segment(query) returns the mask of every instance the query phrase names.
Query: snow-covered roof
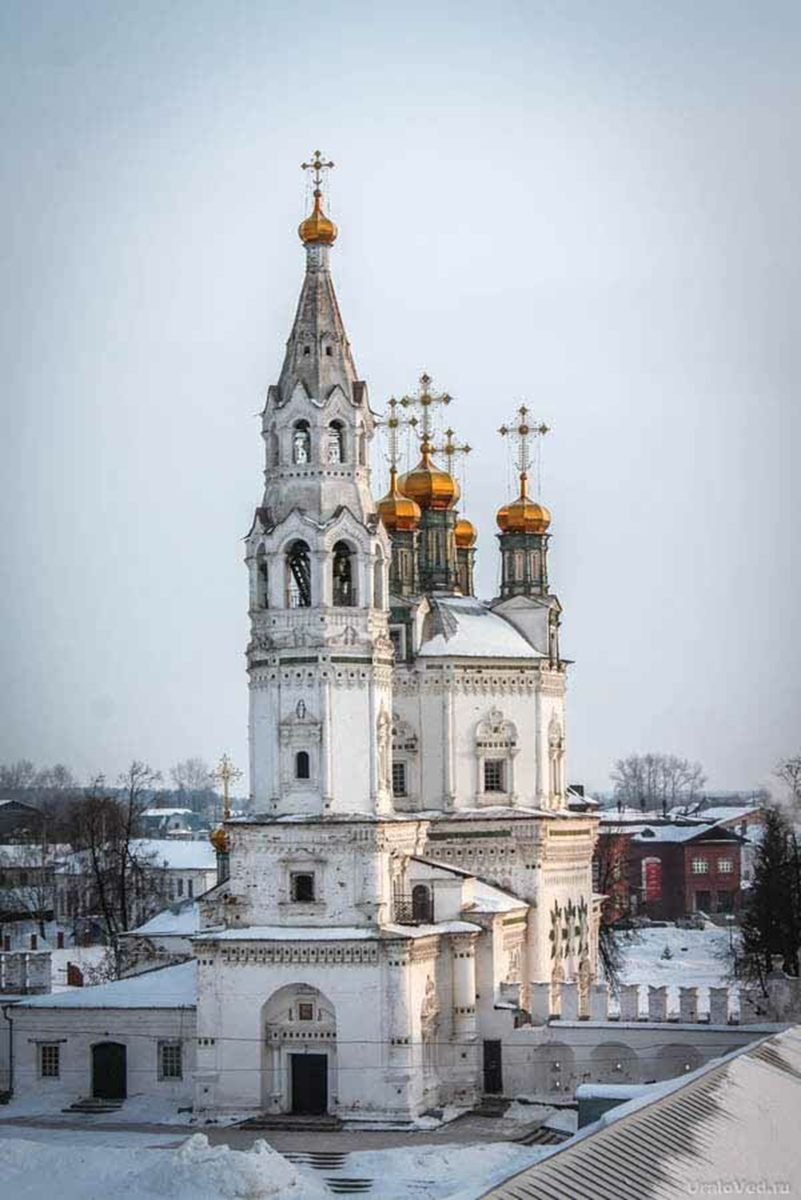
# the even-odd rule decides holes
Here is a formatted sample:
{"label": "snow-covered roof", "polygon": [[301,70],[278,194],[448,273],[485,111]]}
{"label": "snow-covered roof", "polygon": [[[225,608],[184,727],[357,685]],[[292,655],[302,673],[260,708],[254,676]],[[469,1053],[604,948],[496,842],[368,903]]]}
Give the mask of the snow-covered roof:
{"label": "snow-covered roof", "polygon": [[147,972],[121,980],[99,985],[73,989],[69,991],[32,997],[20,1002],[14,1009],[28,1008],[93,1009],[194,1008],[198,1000],[197,964],[195,960]]}
{"label": "snow-covered roof", "polygon": [[627,1197],[674,1197],[693,1193],[700,1179],[734,1184],[760,1181],[788,1194],[798,1174],[798,1109],[801,1102],[801,1029],[797,1026],[741,1048],[689,1074],[650,1086],[647,1092],[616,1107],[522,1172],[511,1173],[505,1182],[482,1194],[489,1200],[511,1200],[522,1195],[592,1200],[600,1195],[620,1195],[622,1179]]}
{"label": "snow-covered roof", "polygon": [[472,597],[443,597],[432,600],[432,625],[435,632],[421,646],[418,652],[419,657],[473,657],[542,659],[543,655],[533,647],[511,623],[490,609],[487,605]]}
{"label": "snow-covered roof", "polygon": [[193,810],[189,808],[179,807],[154,808],[145,810],[142,815],[147,818],[164,817],[179,815],[191,815]]}
{"label": "snow-covered roof", "polygon": [[465,908],[464,912],[489,913],[501,913],[528,908],[528,902],[476,878],[473,889],[474,901]]}
{"label": "snow-covered roof", "polygon": [[137,839],[135,843],[137,853],[144,855],[153,855],[159,864],[174,870],[215,870],[217,862],[215,850],[206,837],[201,840],[150,839]]}
{"label": "snow-covered roof", "polygon": [[189,936],[198,932],[202,929],[201,921],[200,908],[197,902],[193,900],[188,900],[171,906],[157,914],[149,920],[131,932],[135,935],[149,936],[166,935]]}
{"label": "snow-covered roof", "polygon": [[13,843],[0,845],[0,865],[34,868],[52,866],[55,859],[69,853],[71,849],[69,845],[47,845],[43,847],[31,842]]}
{"label": "snow-covered roof", "polygon": [[380,926],[320,927],[252,926],[198,934],[198,941],[329,941],[380,940],[389,936],[393,938],[400,937],[417,938],[434,934],[482,932],[475,924],[459,920],[441,922],[429,925],[418,925],[412,926],[389,924]]}
{"label": "snow-covered roof", "polygon": [[653,826],[647,826],[633,836],[632,841],[639,844],[658,843],[683,843],[696,839],[738,841],[738,837],[734,832],[723,827],[717,827],[707,824],[702,824],[697,826],[679,826],[675,825]]}

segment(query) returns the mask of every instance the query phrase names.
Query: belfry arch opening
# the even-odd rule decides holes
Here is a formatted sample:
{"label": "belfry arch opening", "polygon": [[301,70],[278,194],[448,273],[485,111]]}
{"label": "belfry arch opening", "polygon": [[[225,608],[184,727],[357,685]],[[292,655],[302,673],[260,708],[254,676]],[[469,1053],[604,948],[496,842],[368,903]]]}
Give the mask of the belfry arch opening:
{"label": "belfry arch opening", "polygon": [[340,464],[345,462],[345,429],[343,423],[338,420],[334,420],[329,424],[327,433],[328,439],[328,462],[334,464]]}
{"label": "belfry arch opening", "polygon": [[292,452],[293,462],[300,465],[308,464],[311,460],[311,433],[309,422],[305,420],[300,420],[293,426],[293,437]]}
{"label": "belfry arch opening", "polygon": [[355,572],[355,554],[346,542],[340,541],[335,544],[333,550],[332,569],[333,591],[333,605],[339,607],[348,607],[356,605]]}
{"label": "belfry arch opening", "polygon": [[311,589],[311,573],[310,552],[308,544],[304,541],[299,539],[292,543],[287,552],[286,558],[287,568],[287,597],[288,607],[293,608],[310,607],[312,602]]}

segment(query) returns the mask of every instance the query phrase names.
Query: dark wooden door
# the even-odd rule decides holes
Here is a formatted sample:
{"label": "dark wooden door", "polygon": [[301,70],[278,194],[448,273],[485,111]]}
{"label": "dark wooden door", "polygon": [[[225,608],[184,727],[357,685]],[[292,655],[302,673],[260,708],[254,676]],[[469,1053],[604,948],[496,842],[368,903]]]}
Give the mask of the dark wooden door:
{"label": "dark wooden door", "polygon": [[323,1054],[292,1054],[292,1112],[300,1114],[325,1114],[328,1106],[328,1063],[327,1056]]}
{"label": "dark wooden door", "polygon": [[498,1094],[503,1092],[502,1065],[502,1044],[500,1040],[484,1040],[483,1045],[484,1092],[488,1094]]}
{"label": "dark wooden door", "polygon": [[127,1092],[127,1051],[125,1045],[111,1042],[95,1044],[92,1048],[92,1090],[94,1098],[107,1099],[125,1099]]}

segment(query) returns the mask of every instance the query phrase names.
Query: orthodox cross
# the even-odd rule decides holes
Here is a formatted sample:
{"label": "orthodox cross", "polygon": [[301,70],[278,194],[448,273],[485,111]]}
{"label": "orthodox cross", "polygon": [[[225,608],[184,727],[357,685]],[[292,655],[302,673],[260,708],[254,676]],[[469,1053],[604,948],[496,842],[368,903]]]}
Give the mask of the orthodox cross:
{"label": "orthodox cross", "polygon": [[501,436],[508,437],[517,442],[517,467],[519,474],[522,494],[526,495],[526,486],[530,461],[530,438],[536,439],[537,451],[539,457],[541,439],[550,431],[548,426],[530,418],[530,410],[522,404],[515,415],[516,423],[502,425],[499,429]]}
{"label": "orthodox cross", "polygon": [[242,777],[242,772],[234,766],[228,755],[224,753],[214,773],[214,778],[221,782],[223,789],[224,808],[223,813],[223,819],[227,821],[230,817],[230,803],[229,788],[231,783]]}
{"label": "orthodox cross", "polygon": [[398,401],[393,395],[388,402],[388,412],[375,423],[386,428],[387,452],[391,473],[397,473],[397,467],[400,456],[399,437],[399,430],[404,426],[415,428],[419,422],[415,416],[405,418],[399,415],[398,409],[403,405],[403,401]]}
{"label": "orthodox cross", "polygon": [[322,159],[320,151],[316,150],[313,154],[312,161],[301,163],[301,170],[313,172],[312,182],[316,191],[319,190],[323,182],[323,172],[326,172],[335,167],[334,161],[326,161]]}
{"label": "orthodox cross", "polygon": [[415,395],[401,397],[400,404],[404,407],[420,408],[421,441],[425,450],[431,451],[432,423],[432,407],[440,404],[447,405],[453,398],[446,392],[437,393],[431,389],[432,378],[424,372],[420,377],[418,389]]}
{"label": "orthodox cross", "polygon": [[437,454],[442,454],[446,456],[448,473],[453,475],[453,470],[454,464],[453,460],[455,455],[460,454],[468,455],[473,448],[468,444],[459,445],[454,441],[455,433],[451,427],[444,431],[445,442],[440,446],[431,446],[432,453]]}

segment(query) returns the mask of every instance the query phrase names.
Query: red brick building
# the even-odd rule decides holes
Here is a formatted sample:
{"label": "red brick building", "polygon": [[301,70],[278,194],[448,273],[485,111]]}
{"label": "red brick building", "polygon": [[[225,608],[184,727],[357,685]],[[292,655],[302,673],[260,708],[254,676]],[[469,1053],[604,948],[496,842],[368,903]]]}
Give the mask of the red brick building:
{"label": "red brick building", "polygon": [[743,839],[737,834],[720,826],[687,827],[666,825],[644,828],[632,836],[629,843],[628,872],[631,910],[654,919],[674,920],[699,912],[710,914],[736,912],[739,907],[741,884],[741,851]]}
{"label": "red brick building", "polygon": [[668,820],[658,817],[652,820],[613,817],[610,813],[609,819],[601,821],[594,865],[594,884],[596,891],[604,894],[603,914],[606,921],[611,922],[630,915],[640,915],[659,920],[676,920],[698,912],[709,914],[736,912],[739,908],[742,878],[742,856],[743,838],[731,829],[691,819]]}

